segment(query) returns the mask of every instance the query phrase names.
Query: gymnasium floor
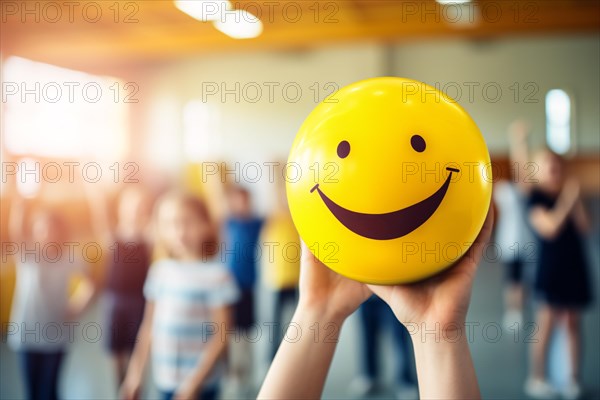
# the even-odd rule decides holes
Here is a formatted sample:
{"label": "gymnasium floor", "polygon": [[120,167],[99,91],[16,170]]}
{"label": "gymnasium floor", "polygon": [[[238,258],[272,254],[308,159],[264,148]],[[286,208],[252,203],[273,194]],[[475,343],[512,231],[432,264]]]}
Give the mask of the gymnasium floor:
{"label": "gymnasium floor", "polygon": [[[468,321],[474,323],[472,349],[483,397],[487,399],[514,399],[525,398],[522,388],[526,372],[527,352],[526,336],[532,329],[523,329],[516,338],[515,332],[502,329],[502,296],[503,270],[500,264],[486,262],[481,265],[474,288]],[[100,343],[85,343],[81,340],[74,344],[63,371],[61,393],[65,399],[116,399],[115,384],[108,360]],[[356,347],[358,343],[356,320],[352,317],[345,325],[325,391],[324,397],[334,399],[349,398],[347,388],[357,369]],[[584,399],[600,398],[600,343],[597,339],[600,332],[599,308],[597,300],[584,316],[584,335],[583,380],[586,391]],[[24,398],[15,355],[9,350],[5,343],[0,343],[0,399],[4,400]],[[588,244],[595,297],[600,293],[600,279],[599,275],[600,257],[598,223]],[[565,370],[563,351],[559,334],[552,347],[550,371],[559,385]],[[394,392],[390,389],[392,359],[388,357],[383,360],[386,373],[383,379],[382,390],[372,398],[378,399],[393,398]],[[255,347],[257,376],[265,372],[266,341],[260,341]],[[599,200],[589,203],[593,221],[599,221]],[[88,314],[87,321],[97,321],[99,313],[97,305]],[[262,315],[268,315],[267,303],[263,293],[259,310]],[[380,343],[380,351],[384,351],[391,339],[386,336]],[[524,326],[531,320],[531,303],[526,311]],[[148,398],[157,398],[154,389],[150,386],[147,390]]]}

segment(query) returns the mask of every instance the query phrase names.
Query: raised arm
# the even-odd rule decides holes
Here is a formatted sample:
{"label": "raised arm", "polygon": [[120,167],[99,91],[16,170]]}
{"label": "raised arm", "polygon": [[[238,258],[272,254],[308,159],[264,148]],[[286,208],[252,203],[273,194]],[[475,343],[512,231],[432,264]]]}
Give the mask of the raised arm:
{"label": "raised arm", "polygon": [[300,282],[300,300],[284,339],[272,363],[258,396],[261,399],[313,399],[321,397],[327,375],[337,344],[342,325],[346,318],[359,307],[371,294],[366,285],[351,280],[334,273],[314,257],[303,243]]}
{"label": "raised arm", "polygon": [[[553,239],[559,233],[576,206],[579,202],[579,184],[574,180],[569,180],[564,186],[553,208],[548,208],[541,206],[536,206],[531,209],[529,217],[532,225],[536,232],[542,237],[548,239]],[[583,216],[579,216],[579,219],[586,218]],[[580,209],[579,213],[583,212]]]}
{"label": "raised arm", "polygon": [[77,289],[69,299],[68,312],[67,318],[70,320],[77,320],[85,311],[93,300],[96,293],[97,285],[90,272],[86,270],[82,275],[82,279],[77,286]]}
{"label": "raised arm", "polygon": [[591,229],[590,219],[583,203],[581,196],[576,202],[574,206],[573,213],[573,218],[579,232],[584,234],[588,233]]}
{"label": "raised arm", "polygon": [[530,159],[528,139],[531,127],[526,121],[520,119],[511,123],[508,129],[509,151],[509,155],[510,169],[515,172],[512,181],[523,191],[528,193],[531,189],[531,184],[526,177],[530,175]]}
{"label": "raised arm", "polygon": [[220,358],[223,356],[227,346],[227,341],[224,333],[228,331],[231,324],[231,306],[222,306],[214,310],[212,317],[216,331],[207,342],[206,349],[204,355],[192,374],[186,380],[181,387],[177,389],[174,398],[176,400],[195,400],[199,392]]}
{"label": "raised arm", "polygon": [[147,301],[145,308],[143,320],[138,332],[136,344],[129,365],[126,376],[120,389],[120,397],[124,400],[135,400],[139,399],[140,391],[151,347],[152,337],[152,329],[155,305],[153,301]]}
{"label": "raised arm", "polygon": [[85,183],[84,188],[91,218],[91,224],[93,236],[97,239],[103,241],[104,244],[110,243],[113,239],[108,216],[108,207],[107,200],[102,190],[94,190],[91,183]]}
{"label": "raised arm", "polygon": [[25,226],[25,203],[23,198],[17,194],[12,197],[11,202],[8,225],[9,231],[10,240],[17,242],[21,242],[27,240],[27,234]]}
{"label": "raised arm", "polygon": [[[444,273],[417,284],[392,286],[364,285],[341,276],[328,269],[303,246],[300,282],[300,300],[286,336],[293,340],[284,340],[275,357],[258,396],[261,399],[289,399],[320,398],[335,350],[343,322],[364,301],[374,292],[390,305],[398,319],[405,324],[412,323],[426,330],[439,325],[449,336],[453,333],[450,329],[463,329],[470,299],[471,286],[485,245],[489,239],[493,223],[493,213],[491,209],[481,232],[473,245],[464,257],[454,266]],[[460,339],[455,341],[420,340],[420,336],[413,338],[416,356],[421,398],[481,398],[466,336],[463,331]]]}

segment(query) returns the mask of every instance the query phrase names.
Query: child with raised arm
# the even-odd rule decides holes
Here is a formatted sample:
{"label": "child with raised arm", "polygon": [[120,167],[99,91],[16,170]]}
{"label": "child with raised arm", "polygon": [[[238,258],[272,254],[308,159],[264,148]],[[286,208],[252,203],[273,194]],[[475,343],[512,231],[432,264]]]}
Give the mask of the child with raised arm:
{"label": "child with raised arm", "polygon": [[[53,400],[59,398],[58,385],[62,365],[70,343],[74,341],[73,332],[76,322],[93,299],[96,285],[83,258],[70,246],[78,245],[64,215],[53,209],[39,208],[28,214],[24,199],[17,196],[13,201],[9,220],[11,241],[17,245],[20,251],[16,255],[16,285],[12,303],[10,326],[14,328],[8,335],[8,343],[13,350],[17,351],[24,380],[27,398],[32,400],[43,399]],[[69,296],[69,285],[77,275],[82,278],[75,292]]]}
{"label": "child with raised arm", "polygon": [[[415,324],[421,329],[443,329],[446,336],[457,340],[421,340],[421,335],[412,335],[414,345],[420,396],[427,399],[440,398],[473,399],[481,398],[466,336],[463,329],[470,300],[471,287],[483,249],[490,235],[493,222],[493,212],[491,208],[485,223],[478,237],[467,253],[455,265],[439,275],[418,283],[393,286],[366,285],[349,279],[335,273],[322,264],[304,246],[301,264],[300,291],[300,300],[290,329],[312,333],[300,335],[294,332],[289,335],[299,340],[293,342],[283,341],[258,395],[262,399],[312,399],[321,397],[326,378],[344,321],[367,299],[374,293],[383,299],[392,309],[400,322]],[[315,322],[319,327],[316,338],[313,334]]]}
{"label": "child with raised arm", "polygon": [[523,321],[523,309],[525,302],[526,271],[530,266],[532,259],[530,248],[533,242],[533,236],[527,223],[526,200],[530,192],[531,186],[527,183],[532,180],[532,169],[534,165],[529,159],[529,147],[527,141],[532,128],[525,120],[517,119],[510,125],[508,130],[510,173],[507,179],[495,182],[493,192],[494,201],[498,212],[494,237],[500,249],[500,258],[506,269],[506,281],[504,289],[504,298],[505,310],[503,320],[504,327],[508,330],[519,329]]}
{"label": "child with raised arm", "polygon": [[152,354],[155,383],[165,400],[209,400],[217,397],[220,379],[224,373],[223,357],[226,347],[225,334],[231,321],[230,307],[239,296],[235,283],[226,266],[212,258],[217,249],[216,229],[203,202],[192,195],[181,193],[169,193],[161,199],[155,209],[155,220],[158,237],[157,245],[163,245],[169,257],[156,262],[151,266],[144,289],[146,300],[145,314],[138,335],[138,340],[121,391],[121,397],[128,400],[138,399],[148,355]]}
{"label": "child with raised arm", "polygon": [[568,364],[570,368],[569,382],[563,390],[562,397],[569,399],[577,399],[583,394],[579,374],[581,351],[581,312],[591,301],[592,296],[583,241],[585,232],[589,230],[589,223],[580,194],[579,183],[573,178],[568,178],[565,173],[565,166],[562,158],[548,150],[541,150],[535,157],[536,164],[539,168],[538,183],[532,186],[528,202],[529,220],[538,240],[538,255],[535,282],[535,292],[539,305],[536,312],[536,321],[539,331],[531,347],[531,359],[530,374],[524,388],[530,397],[543,399],[557,396],[557,391],[546,379],[546,369],[547,353],[552,333],[556,325],[560,323],[565,325],[569,353]]}

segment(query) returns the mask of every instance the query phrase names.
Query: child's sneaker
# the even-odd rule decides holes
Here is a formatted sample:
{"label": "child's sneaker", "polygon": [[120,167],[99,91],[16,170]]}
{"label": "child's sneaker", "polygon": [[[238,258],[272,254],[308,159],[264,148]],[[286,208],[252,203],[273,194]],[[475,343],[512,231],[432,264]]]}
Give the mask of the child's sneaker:
{"label": "child's sneaker", "polygon": [[529,378],[525,385],[525,393],[529,396],[536,399],[552,399],[557,398],[558,394],[555,388],[551,384],[546,381],[541,379]]}
{"label": "child's sneaker", "polygon": [[523,316],[521,311],[517,310],[507,310],[504,315],[503,320],[503,324],[505,329],[509,331],[519,330],[523,323]]}
{"label": "child's sneaker", "polygon": [[375,383],[373,379],[361,375],[353,379],[350,384],[349,388],[349,392],[353,395],[357,397],[362,398],[374,391]]}

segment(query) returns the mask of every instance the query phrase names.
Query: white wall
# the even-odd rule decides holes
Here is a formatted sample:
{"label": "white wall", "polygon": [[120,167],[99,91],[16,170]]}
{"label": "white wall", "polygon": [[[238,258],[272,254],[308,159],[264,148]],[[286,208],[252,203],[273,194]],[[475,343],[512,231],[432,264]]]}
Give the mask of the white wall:
{"label": "white wall", "polygon": [[[553,88],[564,88],[572,93],[575,109],[575,139],[579,152],[597,154],[600,148],[600,39],[597,34],[584,36],[521,38],[515,37],[498,40],[479,42],[460,40],[433,41],[399,45],[395,48],[394,70],[397,75],[409,77],[431,84],[447,85],[449,94],[457,93],[456,87],[462,88],[462,96],[459,102],[472,116],[484,134],[492,153],[503,153],[507,150],[506,127],[516,117],[525,117],[534,125],[533,142],[538,145],[544,144],[545,135],[545,121],[544,98],[547,91]],[[502,95],[497,102],[492,102],[496,94],[495,87],[501,87]],[[532,103],[525,101],[528,94],[532,94],[535,89],[539,91],[529,99],[539,101]],[[477,85],[473,97],[469,98],[469,85]],[[483,88],[487,83],[489,92],[486,99]],[[516,86],[520,90],[515,100]],[[534,84],[525,88],[528,81]]]}
{"label": "white wall", "polygon": [[[323,87],[330,81],[342,87],[355,81],[379,75],[382,69],[383,49],[373,44],[364,44],[329,48],[308,52],[286,53],[253,53],[206,58],[198,58],[176,64],[163,70],[152,83],[144,85],[144,99],[149,98],[146,118],[148,122],[145,130],[150,139],[146,150],[148,159],[160,167],[175,171],[184,162],[182,136],[182,110],[187,101],[196,99],[202,101],[207,87],[224,85],[228,89],[234,89],[239,81],[239,100],[232,93],[223,99],[220,94],[205,97],[210,113],[218,116],[218,122],[211,126],[218,138],[214,147],[214,155],[205,161],[222,160],[240,165],[239,177],[242,183],[248,183],[246,179],[254,179],[255,168],[244,174],[244,167],[250,163],[261,163],[286,159],[296,133],[305,118],[316,105],[315,94],[322,100],[328,92]],[[269,184],[268,167],[264,167],[262,180],[247,186],[253,191],[255,207],[260,214],[270,210],[274,197]],[[262,94],[256,102],[256,86],[261,88]],[[303,93],[299,96],[295,96],[298,86]],[[284,85],[288,85],[287,93],[282,92]],[[269,86],[273,87],[273,93],[271,97]],[[317,94],[315,81],[320,88]],[[245,95],[243,87],[249,88]]]}
{"label": "white wall", "polygon": [[[362,79],[378,76],[382,71],[383,49],[375,44],[361,44],[303,52],[253,53],[193,59],[176,64],[161,71],[150,87],[152,102],[159,105],[149,110],[148,117],[148,132],[157,136],[164,136],[165,126],[170,138],[180,147],[179,136],[181,132],[181,109],[188,100],[198,99],[204,101],[211,111],[220,115],[216,129],[221,140],[214,158],[240,162],[269,160],[286,157],[295,134],[304,119],[317,104],[315,94],[321,101],[330,90],[323,88],[330,81],[340,87]],[[233,93],[221,98],[223,85],[226,90],[236,89],[236,82],[240,87],[238,100]],[[214,89],[214,84],[218,87],[219,93],[210,96],[207,89]],[[256,102],[256,86],[261,89],[262,94]],[[296,100],[296,90],[299,86],[302,92]],[[321,89],[317,95],[315,81]],[[269,84],[274,88],[271,98]],[[162,123],[156,125],[156,119],[162,119]],[[163,107],[167,107],[167,112],[163,113]],[[282,89],[287,85],[287,93]]]}
{"label": "white wall", "polygon": [[[324,85],[331,81],[341,87],[357,80],[391,74],[418,79],[433,85],[446,86],[450,95],[455,96],[457,87],[461,88],[462,95],[459,101],[470,113],[482,130],[492,153],[505,153],[507,146],[505,135],[507,125],[516,117],[525,117],[534,124],[534,142],[540,145],[544,140],[544,96],[548,89],[560,87],[571,91],[575,100],[576,138],[580,152],[597,154],[600,149],[600,48],[598,35],[525,38],[514,37],[490,41],[467,41],[462,39],[421,41],[388,46],[371,43],[339,45],[312,50],[292,52],[255,52],[194,58],[165,67],[150,80],[140,85],[146,102],[145,133],[149,138],[146,154],[154,164],[176,171],[185,161],[182,137],[182,110],[187,101],[195,99],[203,100],[213,120],[208,128],[215,137],[212,148],[213,159],[244,163],[285,159],[296,132],[304,119],[316,105],[314,83],[320,86],[319,101],[325,97]],[[281,90],[287,83],[301,88],[302,93],[297,102],[288,101]],[[232,93],[221,99],[221,85],[238,92],[239,100]],[[219,93],[209,96],[205,89],[217,85]],[[268,82],[278,84],[270,100]],[[262,88],[262,96],[255,102],[256,92],[251,86]],[[503,91],[497,102],[492,101],[498,87]],[[536,103],[529,103],[524,100],[534,89],[538,91],[530,97]],[[269,206],[266,197],[257,201],[265,208]],[[469,98],[469,83],[474,86],[473,98]],[[291,86],[288,96],[296,96]],[[516,83],[519,91],[516,101],[515,97]],[[486,94],[483,90],[485,85],[490,86]],[[244,94],[244,85],[250,90]],[[252,187],[260,189],[260,184]]]}

